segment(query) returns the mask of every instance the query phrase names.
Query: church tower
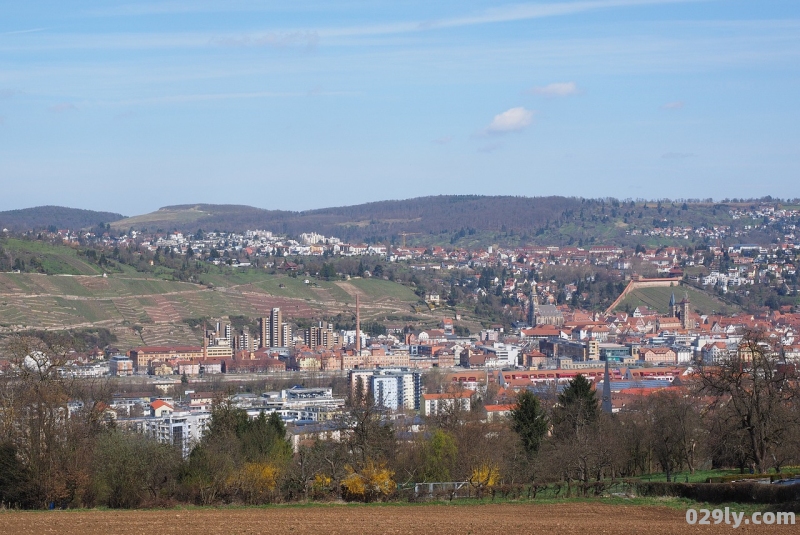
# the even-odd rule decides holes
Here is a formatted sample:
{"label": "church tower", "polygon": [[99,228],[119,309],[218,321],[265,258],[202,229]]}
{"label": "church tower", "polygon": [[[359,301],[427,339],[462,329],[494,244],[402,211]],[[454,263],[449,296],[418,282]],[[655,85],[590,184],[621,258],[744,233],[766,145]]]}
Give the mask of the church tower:
{"label": "church tower", "polygon": [[528,323],[531,327],[535,326],[535,321],[536,309],[538,305],[538,298],[535,291],[535,286],[532,282],[529,298],[528,319]]}
{"label": "church tower", "polygon": [[688,293],[686,293],[684,298],[679,305],[680,305],[680,317],[683,330],[684,329],[690,329],[695,327],[694,323],[690,319],[691,307],[688,295]]}

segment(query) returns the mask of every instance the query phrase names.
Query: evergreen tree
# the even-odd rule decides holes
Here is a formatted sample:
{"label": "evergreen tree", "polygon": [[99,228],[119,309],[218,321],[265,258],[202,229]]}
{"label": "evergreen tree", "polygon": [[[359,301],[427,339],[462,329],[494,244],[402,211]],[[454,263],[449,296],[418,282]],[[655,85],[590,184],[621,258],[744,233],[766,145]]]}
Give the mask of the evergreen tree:
{"label": "evergreen tree", "polygon": [[511,412],[512,429],[519,435],[526,453],[531,456],[537,453],[546,434],[548,429],[548,421],[547,416],[538,399],[530,390],[524,390],[517,397],[516,405]]}
{"label": "evergreen tree", "polygon": [[598,420],[600,409],[598,398],[592,384],[583,375],[579,374],[569,382],[567,386],[558,396],[558,405],[554,413],[554,424],[563,430],[569,429],[573,431],[577,431],[589,424],[593,424]]}

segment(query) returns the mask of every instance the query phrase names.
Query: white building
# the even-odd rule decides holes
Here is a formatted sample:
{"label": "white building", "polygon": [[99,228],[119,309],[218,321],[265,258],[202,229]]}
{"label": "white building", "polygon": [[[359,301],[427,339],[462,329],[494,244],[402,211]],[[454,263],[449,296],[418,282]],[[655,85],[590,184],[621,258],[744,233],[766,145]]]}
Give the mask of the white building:
{"label": "white building", "polygon": [[433,416],[446,411],[454,409],[464,411],[469,411],[471,407],[471,398],[476,392],[469,390],[465,390],[457,392],[438,394],[422,394],[422,416]]}
{"label": "white building", "polygon": [[191,450],[201,439],[211,419],[211,412],[182,412],[169,413],[157,418],[144,418],[143,433],[163,443],[174,445],[181,448],[183,456],[187,458]]}
{"label": "white building", "polygon": [[[421,375],[419,371],[405,368],[380,368],[372,370],[354,370],[349,373],[350,388],[353,396],[366,394],[371,395],[376,405],[392,410],[420,410],[421,392]],[[357,393],[359,386],[368,388],[368,392]]]}

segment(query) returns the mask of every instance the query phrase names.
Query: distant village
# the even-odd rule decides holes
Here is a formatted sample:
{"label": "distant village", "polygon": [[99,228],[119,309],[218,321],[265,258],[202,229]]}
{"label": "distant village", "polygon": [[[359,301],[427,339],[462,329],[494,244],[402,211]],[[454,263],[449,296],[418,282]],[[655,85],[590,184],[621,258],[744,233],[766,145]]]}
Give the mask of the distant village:
{"label": "distant village", "polygon": [[[592,266],[605,267],[627,280],[634,274],[677,277],[686,276],[687,281],[725,293],[750,284],[768,284],[774,287],[784,287],[784,292],[796,292],[795,284],[797,272],[795,257],[800,248],[796,238],[796,221],[800,216],[800,210],[778,209],[770,204],[747,210],[730,210],[733,220],[747,219],[754,223],[738,231],[724,225],[708,227],[656,227],[649,230],[630,230],[629,234],[687,242],[686,245],[626,248],[600,245],[582,246],[529,246],[510,248],[491,246],[481,249],[435,246],[406,246],[406,236],[416,237],[419,233],[400,233],[402,244],[362,243],[346,243],[334,236],[325,236],[312,232],[293,238],[263,230],[248,230],[243,233],[199,232],[188,236],[180,232],[139,232],[133,229],[118,235],[64,229],[51,231],[50,236],[66,244],[92,244],[111,250],[128,249],[168,256],[190,258],[237,269],[258,268],[294,272],[301,269],[299,258],[378,257],[389,262],[408,262],[412,270],[442,272],[458,270],[467,272],[489,266],[509,269],[509,274],[517,279],[540,271],[547,266]],[[784,230],[783,239],[767,244],[746,243],[747,234],[776,223]],[[509,293],[518,289],[510,279],[502,290]],[[569,296],[577,289],[573,285],[560,289]]]}

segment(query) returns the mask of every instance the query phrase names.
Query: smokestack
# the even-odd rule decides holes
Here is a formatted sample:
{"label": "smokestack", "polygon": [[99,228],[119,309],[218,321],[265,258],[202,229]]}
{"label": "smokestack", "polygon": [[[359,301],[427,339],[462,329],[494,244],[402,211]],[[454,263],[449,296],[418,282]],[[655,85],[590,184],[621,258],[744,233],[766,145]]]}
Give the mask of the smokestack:
{"label": "smokestack", "polygon": [[207,339],[206,324],[204,321],[203,326],[203,334],[202,332],[203,340],[203,359],[207,361]]}
{"label": "smokestack", "polygon": [[359,296],[360,295],[356,294],[356,345],[357,355],[360,356],[361,354],[361,349],[360,326],[360,305]]}

